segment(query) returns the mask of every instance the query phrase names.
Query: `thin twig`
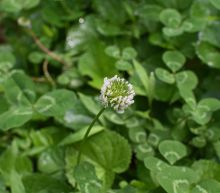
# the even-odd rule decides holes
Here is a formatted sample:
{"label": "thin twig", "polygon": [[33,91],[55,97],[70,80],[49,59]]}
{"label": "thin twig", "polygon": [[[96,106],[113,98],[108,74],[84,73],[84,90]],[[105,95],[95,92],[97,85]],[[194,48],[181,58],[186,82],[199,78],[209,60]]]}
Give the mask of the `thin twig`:
{"label": "thin twig", "polygon": [[51,76],[48,70],[48,60],[45,60],[43,63],[43,69],[44,75],[47,80],[52,86],[54,89],[56,87],[56,83],[55,82]]}
{"label": "thin twig", "polygon": [[42,44],[42,43],[38,38],[34,32],[30,29],[28,31],[29,33],[32,37],[39,48],[49,56],[55,60],[59,62],[65,66],[68,66],[62,59],[59,55],[55,54],[54,52],[50,50]]}

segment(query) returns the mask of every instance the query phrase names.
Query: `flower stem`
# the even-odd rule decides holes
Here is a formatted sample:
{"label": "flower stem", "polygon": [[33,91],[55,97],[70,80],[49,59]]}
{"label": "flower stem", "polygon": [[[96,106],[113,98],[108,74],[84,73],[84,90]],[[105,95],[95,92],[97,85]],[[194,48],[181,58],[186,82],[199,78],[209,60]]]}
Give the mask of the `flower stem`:
{"label": "flower stem", "polygon": [[84,136],[79,148],[79,151],[77,159],[77,166],[80,162],[80,160],[82,152],[82,148],[91,130],[93,126],[103,112],[104,112],[105,108],[102,108],[91,123],[88,128]]}

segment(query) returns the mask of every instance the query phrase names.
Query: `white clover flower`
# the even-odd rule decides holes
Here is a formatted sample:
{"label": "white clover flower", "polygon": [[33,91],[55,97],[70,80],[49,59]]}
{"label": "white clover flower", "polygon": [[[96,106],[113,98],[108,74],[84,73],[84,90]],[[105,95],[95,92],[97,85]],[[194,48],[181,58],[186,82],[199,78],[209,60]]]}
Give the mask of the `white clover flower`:
{"label": "white clover flower", "polygon": [[101,92],[100,99],[102,103],[105,107],[111,106],[112,107],[119,113],[123,113],[126,108],[134,102],[133,97],[134,99],[135,93],[132,85],[124,79],[119,77],[116,74],[115,76],[109,79],[108,78],[104,78],[104,83],[101,89]]}

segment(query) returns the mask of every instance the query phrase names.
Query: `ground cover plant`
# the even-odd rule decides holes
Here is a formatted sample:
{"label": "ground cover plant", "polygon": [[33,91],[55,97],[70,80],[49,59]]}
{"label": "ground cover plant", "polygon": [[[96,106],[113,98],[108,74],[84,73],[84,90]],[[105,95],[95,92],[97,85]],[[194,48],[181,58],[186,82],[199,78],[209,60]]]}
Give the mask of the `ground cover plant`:
{"label": "ground cover plant", "polygon": [[[220,58],[220,0],[75,0],[0,0],[0,7],[0,193],[220,193],[220,86],[219,82]],[[122,80],[107,88],[110,80]],[[95,123],[90,129],[90,133],[87,129],[91,123]]]}

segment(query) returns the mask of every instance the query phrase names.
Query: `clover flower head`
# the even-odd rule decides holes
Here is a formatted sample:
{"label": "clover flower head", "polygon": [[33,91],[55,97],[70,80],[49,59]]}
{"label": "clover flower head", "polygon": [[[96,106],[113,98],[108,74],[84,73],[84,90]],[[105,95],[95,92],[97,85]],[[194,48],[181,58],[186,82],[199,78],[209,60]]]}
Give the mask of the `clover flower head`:
{"label": "clover flower head", "polygon": [[133,99],[135,95],[135,93],[132,85],[123,78],[121,78],[116,75],[114,77],[107,79],[109,78],[104,78],[104,83],[101,89],[101,92],[100,99],[103,105],[106,107],[110,106],[111,107],[119,113],[123,113],[126,108],[130,105],[134,103],[134,101]]}

